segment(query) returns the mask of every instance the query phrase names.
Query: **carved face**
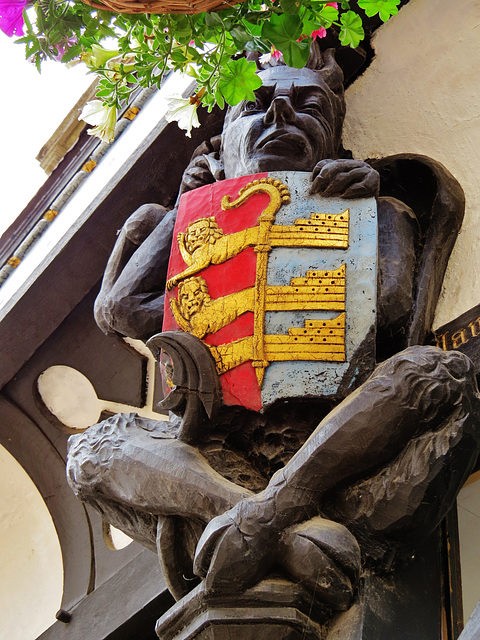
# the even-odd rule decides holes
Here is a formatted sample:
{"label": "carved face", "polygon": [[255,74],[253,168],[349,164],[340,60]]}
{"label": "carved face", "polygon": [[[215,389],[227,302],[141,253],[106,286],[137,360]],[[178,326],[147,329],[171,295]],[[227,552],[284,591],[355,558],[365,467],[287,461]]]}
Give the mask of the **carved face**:
{"label": "carved face", "polygon": [[192,223],[188,226],[185,239],[190,253],[191,253],[208,242],[210,235],[210,229],[209,220],[202,219]]}
{"label": "carved face", "polygon": [[202,288],[203,279],[199,278],[192,278],[182,283],[179,288],[178,298],[181,312],[185,319],[190,319],[190,317],[199,311],[203,305],[206,299],[206,295],[203,286]]}
{"label": "carved face", "polygon": [[222,150],[226,178],[270,170],[296,170],[311,171],[319,160],[326,158],[334,158],[340,142],[336,133],[340,129],[338,119],[343,117],[338,111],[338,98],[330,89],[321,75],[310,69],[293,69],[281,65],[259,73],[264,85],[256,92],[256,102],[243,102],[228,111],[222,138]]}

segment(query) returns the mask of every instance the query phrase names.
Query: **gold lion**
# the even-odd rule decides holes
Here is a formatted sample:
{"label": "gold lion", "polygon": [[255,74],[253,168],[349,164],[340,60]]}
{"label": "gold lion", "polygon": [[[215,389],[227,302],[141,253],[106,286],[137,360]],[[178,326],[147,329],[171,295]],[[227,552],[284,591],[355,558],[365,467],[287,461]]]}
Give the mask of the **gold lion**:
{"label": "gold lion", "polygon": [[210,265],[220,264],[237,255],[246,248],[257,244],[259,227],[257,226],[227,235],[218,227],[214,217],[205,217],[189,224],[185,233],[179,233],[177,239],[181,255],[184,261],[188,265],[187,269],[168,280],[166,286],[169,291],[181,281],[198,273]]}
{"label": "gold lion", "polygon": [[244,313],[254,310],[255,292],[253,287],[215,299],[211,299],[206,282],[201,276],[195,276],[181,282],[178,289],[178,302],[175,298],[170,301],[172,312],[178,325],[185,331],[201,339],[206,335],[215,333]]}

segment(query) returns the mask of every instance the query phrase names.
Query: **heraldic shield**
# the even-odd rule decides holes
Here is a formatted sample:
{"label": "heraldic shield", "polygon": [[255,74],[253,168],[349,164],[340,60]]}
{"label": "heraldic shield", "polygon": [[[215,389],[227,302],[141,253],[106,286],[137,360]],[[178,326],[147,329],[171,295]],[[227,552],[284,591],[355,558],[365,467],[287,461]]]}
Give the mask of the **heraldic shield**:
{"label": "heraldic shield", "polygon": [[182,330],[195,336],[208,346],[219,374],[224,404],[239,405],[258,411],[279,399],[306,397],[341,398],[365,379],[373,368],[376,300],[377,258],[377,229],[376,202],[374,198],[347,200],[310,195],[310,174],[302,172],[270,172],[218,182],[184,194],[180,202],[169,266],[163,331]]}

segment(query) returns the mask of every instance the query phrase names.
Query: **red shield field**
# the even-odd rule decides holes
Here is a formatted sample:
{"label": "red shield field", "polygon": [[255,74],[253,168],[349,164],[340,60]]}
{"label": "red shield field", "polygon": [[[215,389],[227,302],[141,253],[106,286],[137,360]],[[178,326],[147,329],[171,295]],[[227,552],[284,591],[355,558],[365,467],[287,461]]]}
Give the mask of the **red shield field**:
{"label": "red shield field", "polygon": [[[256,225],[260,214],[269,201],[269,195],[262,193],[255,194],[238,209],[224,211],[221,206],[222,197],[228,192],[234,199],[241,188],[253,180],[267,177],[266,173],[216,183],[187,193],[182,197],[178,213],[174,234],[174,240],[180,232],[185,232],[189,224],[197,219],[213,216],[225,234],[230,234]],[[256,274],[256,255],[253,247],[248,247],[236,256],[221,264],[211,265],[200,272],[207,284],[210,296],[215,299],[254,286]],[[224,404],[242,405],[251,409],[258,410],[262,407],[260,391],[251,361],[245,362],[221,375]],[[207,335],[202,339],[209,345],[218,345],[232,342],[244,337],[253,335],[254,315],[252,311],[248,311],[215,333]],[[183,271],[187,266],[181,255],[178,242],[173,242],[168,274],[169,278]],[[170,300],[177,295],[177,286],[166,294],[163,331],[180,329],[171,311]]]}

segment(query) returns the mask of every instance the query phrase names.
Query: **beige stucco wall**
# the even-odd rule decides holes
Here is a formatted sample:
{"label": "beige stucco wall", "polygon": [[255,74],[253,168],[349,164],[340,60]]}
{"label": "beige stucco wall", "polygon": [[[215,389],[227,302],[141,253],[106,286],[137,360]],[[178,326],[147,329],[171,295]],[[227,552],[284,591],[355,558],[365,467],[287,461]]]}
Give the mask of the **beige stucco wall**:
{"label": "beige stucco wall", "polygon": [[4,448],[0,446],[0,548],[1,552],[0,571],[0,637],[9,640],[32,640],[48,627],[55,622],[55,614],[60,607],[63,585],[63,569],[59,542],[49,513],[38,491],[31,480],[17,462]]}
{"label": "beige stucco wall", "polygon": [[442,325],[480,302],[480,271],[476,264],[476,254],[480,244],[480,100],[480,2],[476,0],[410,0],[409,4],[378,30],[373,41],[376,56],[369,68],[347,91],[347,117],[344,132],[344,144],[358,158],[378,157],[405,152],[424,154],[441,162],[460,182],[466,194],[466,214],[462,229],[450,261],[435,319],[435,326]]}

